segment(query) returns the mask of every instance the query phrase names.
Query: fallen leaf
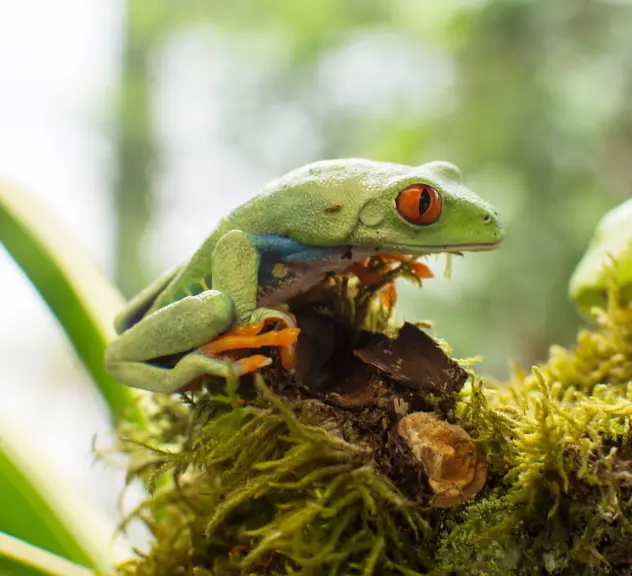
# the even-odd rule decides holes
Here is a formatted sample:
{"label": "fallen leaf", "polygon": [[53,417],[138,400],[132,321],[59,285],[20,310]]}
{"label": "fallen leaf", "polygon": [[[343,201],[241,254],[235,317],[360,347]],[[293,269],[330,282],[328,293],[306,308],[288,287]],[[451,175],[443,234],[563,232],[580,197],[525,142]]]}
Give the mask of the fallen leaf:
{"label": "fallen leaf", "polygon": [[457,363],[447,356],[438,344],[422,330],[413,324],[405,323],[400,330],[397,337],[392,339],[380,333],[371,334],[368,343],[361,348],[354,350],[354,354],[364,362],[387,374],[393,379],[411,388],[424,389],[447,394],[460,390],[469,376]]}

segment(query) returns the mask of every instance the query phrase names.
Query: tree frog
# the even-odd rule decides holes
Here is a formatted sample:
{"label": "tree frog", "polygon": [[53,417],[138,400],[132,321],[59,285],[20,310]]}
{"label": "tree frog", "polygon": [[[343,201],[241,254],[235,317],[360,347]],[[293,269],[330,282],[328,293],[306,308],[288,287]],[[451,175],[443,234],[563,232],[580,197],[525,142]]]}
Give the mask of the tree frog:
{"label": "tree frog", "polygon": [[[614,274],[614,278],[619,285],[621,298],[625,301],[632,301],[632,198],[607,213],[598,224],[588,249],[572,275],[569,285],[569,296],[583,315],[590,317],[592,307],[605,305],[606,301],[608,282],[608,274]],[[614,267],[610,273],[607,268],[614,262]]]}
{"label": "tree frog", "polygon": [[[237,377],[271,363],[271,359],[260,354],[235,358],[234,351],[280,345],[283,365],[291,368],[298,329],[295,318],[284,305],[322,282],[328,275],[342,272],[374,255],[384,254],[417,257],[432,253],[490,250],[498,246],[504,234],[495,210],[465,186],[459,168],[443,160],[412,166],[358,159],[317,161],[292,171],[268,184],[261,192],[226,216],[188,261],[170,271],[139,293],[115,319],[116,337],[106,349],[106,365],[109,372],[122,383],[151,391],[173,393],[204,376]],[[276,329],[262,333],[273,322]]]}

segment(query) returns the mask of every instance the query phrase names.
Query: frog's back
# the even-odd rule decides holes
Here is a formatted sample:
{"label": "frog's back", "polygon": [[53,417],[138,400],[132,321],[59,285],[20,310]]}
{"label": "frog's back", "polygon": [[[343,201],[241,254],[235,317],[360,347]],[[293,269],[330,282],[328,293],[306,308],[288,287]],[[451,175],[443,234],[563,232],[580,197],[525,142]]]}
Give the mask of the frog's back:
{"label": "frog's back", "polygon": [[[227,232],[237,229],[253,235],[277,236],[297,241],[319,245],[338,244],[356,224],[357,220],[353,211],[349,220],[339,222],[336,228],[340,238],[335,238],[328,229],[321,239],[315,236],[320,220],[303,222],[305,216],[310,219],[316,205],[324,210],[340,198],[350,194],[355,197],[370,194],[375,182],[383,183],[385,178],[397,178],[411,169],[407,166],[363,159],[344,159],[340,160],[321,160],[293,170],[269,183],[256,195],[222,219],[214,231],[188,261],[170,274],[165,282],[156,282],[132,301],[128,307],[125,324],[138,319],[141,312],[147,314],[188,296],[195,295],[212,288],[212,257],[215,246],[220,237]],[[302,236],[307,232],[312,234],[312,239],[322,241],[308,242]]]}
{"label": "frog's back", "polygon": [[[333,245],[343,243],[347,234],[357,225],[357,208],[373,196],[376,190],[383,189],[388,182],[400,178],[412,169],[408,166],[364,159],[337,159],[333,160],[321,160],[295,169],[270,182],[256,195],[233,211],[222,220],[211,238],[217,238],[233,229],[239,229],[250,234],[276,236],[318,246]],[[350,208],[335,213],[330,210],[341,203]],[[329,214],[326,219],[321,214]]]}

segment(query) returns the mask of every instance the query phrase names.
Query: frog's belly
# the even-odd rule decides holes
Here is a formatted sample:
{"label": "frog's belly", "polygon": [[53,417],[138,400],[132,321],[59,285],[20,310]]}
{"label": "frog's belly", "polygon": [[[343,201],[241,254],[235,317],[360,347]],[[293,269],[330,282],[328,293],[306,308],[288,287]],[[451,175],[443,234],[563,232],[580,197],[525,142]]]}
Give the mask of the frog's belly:
{"label": "frog's belly", "polygon": [[337,248],[325,253],[321,250],[319,262],[280,262],[262,261],[259,270],[258,306],[274,306],[288,301],[304,293],[326,279],[329,274],[342,272],[355,263],[365,260],[369,256],[376,253],[376,248]]}
{"label": "frog's belly", "polygon": [[263,307],[279,305],[300,295],[317,285],[327,277],[328,273],[340,272],[350,265],[348,263],[338,266],[317,267],[302,265],[288,265],[281,263],[276,263],[271,271],[273,277],[259,284],[257,305]]}

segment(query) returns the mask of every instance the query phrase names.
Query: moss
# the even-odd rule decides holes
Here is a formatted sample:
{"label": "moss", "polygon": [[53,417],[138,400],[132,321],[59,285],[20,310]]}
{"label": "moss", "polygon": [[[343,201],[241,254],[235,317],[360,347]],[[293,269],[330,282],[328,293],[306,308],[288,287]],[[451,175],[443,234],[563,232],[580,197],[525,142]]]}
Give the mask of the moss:
{"label": "moss", "polygon": [[[471,566],[465,572],[487,574],[617,574],[632,573],[632,556],[627,549],[631,538],[629,517],[632,494],[632,452],[629,442],[632,411],[632,310],[619,301],[617,287],[612,286],[608,310],[598,311],[597,329],[580,331],[575,348],[552,347],[548,361],[528,374],[516,367],[512,380],[506,384],[490,383],[486,390],[480,380],[464,393],[459,409],[462,425],[471,425],[479,434],[479,440],[486,450],[491,468],[498,476],[496,492],[464,509],[460,514],[457,527],[447,535],[442,545],[443,566]],[[488,566],[472,572],[471,563],[487,558]],[[475,559],[470,547],[476,544]]]}
{"label": "moss", "polygon": [[199,574],[280,573],[350,573],[346,567],[355,565],[357,574],[372,574],[378,562],[413,575],[408,550],[415,544],[415,561],[421,565],[429,561],[428,548],[422,544],[429,528],[419,511],[413,508],[391,482],[373,469],[370,448],[344,441],[333,423],[320,422],[320,427],[301,423],[293,412],[258,379],[256,385],[259,396],[255,402],[243,406],[232,383],[225,395],[203,394],[190,404],[190,434],[178,452],[153,449],[154,457],[142,466],[143,473],[150,472],[152,480],[168,470],[178,479],[168,491],[145,502],[138,513],[149,518],[159,509],[165,512],[164,518],[153,526],[158,544],[143,561],[132,561],[121,567],[120,574],[187,574],[198,568]]}
{"label": "moss", "polygon": [[[371,407],[349,409],[329,404],[320,396],[271,369],[255,381],[229,382],[225,390],[211,382],[203,391],[177,397],[156,397],[151,429],[121,428],[122,449],[132,455],[129,476],[161,487],[131,516],[143,518],[155,535],[151,550],[119,566],[120,576],[276,574],[404,574],[559,575],[632,574],[631,530],[632,448],[629,443],[632,414],[632,310],[620,301],[616,285],[611,287],[608,309],[598,312],[596,328],[580,332],[574,348],[552,347],[548,361],[528,372],[516,367],[509,383],[485,381],[470,371],[470,381],[445,411],[439,402],[426,402],[429,411],[467,431],[487,458],[487,483],[471,502],[443,510],[432,506],[432,491],[422,469],[415,468],[406,447],[392,434],[398,418],[396,386],[375,372],[367,376],[392,394]],[[366,327],[393,334],[392,314],[375,287],[369,292],[337,280],[332,285],[331,301],[318,309],[353,332]]]}

